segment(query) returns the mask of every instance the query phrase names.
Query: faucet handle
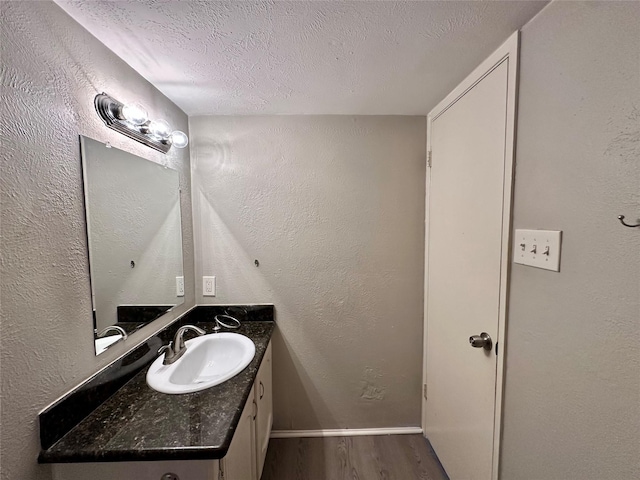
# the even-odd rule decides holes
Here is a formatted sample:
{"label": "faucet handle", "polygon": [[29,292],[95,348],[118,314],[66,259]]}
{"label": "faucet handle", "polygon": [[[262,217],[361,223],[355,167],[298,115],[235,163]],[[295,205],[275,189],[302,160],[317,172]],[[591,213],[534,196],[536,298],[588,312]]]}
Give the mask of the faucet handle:
{"label": "faucet handle", "polygon": [[163,364],[164,363],[166,365],[168,361],[172,359],[175,355],[173,348],[173,343],[171,340],[168,345],[164,345],[159,349],[157,353],[159,354],[163,354],[163,352],[165,356]]}

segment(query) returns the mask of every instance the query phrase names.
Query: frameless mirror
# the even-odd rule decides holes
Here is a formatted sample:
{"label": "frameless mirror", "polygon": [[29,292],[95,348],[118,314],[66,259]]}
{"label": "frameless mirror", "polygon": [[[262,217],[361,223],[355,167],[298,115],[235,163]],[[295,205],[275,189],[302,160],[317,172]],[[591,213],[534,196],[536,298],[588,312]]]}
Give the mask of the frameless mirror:
{"label": "frameless mirror", "polygon": [[96,355],[100,354],[110,346],[126,338],[129,334],[163,315],[184,301],[184,290],[179,178],[177,171],[81,135],[81,148],[93,313]]}

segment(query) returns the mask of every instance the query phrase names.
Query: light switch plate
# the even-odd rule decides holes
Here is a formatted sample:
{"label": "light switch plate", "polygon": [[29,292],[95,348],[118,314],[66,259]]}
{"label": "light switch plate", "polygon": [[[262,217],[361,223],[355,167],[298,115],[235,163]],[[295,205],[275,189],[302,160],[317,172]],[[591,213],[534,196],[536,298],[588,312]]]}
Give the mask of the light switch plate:
{"label": "light switch plate", "polygon": [[216,276],[203,276],[203,296],[216,296]]}
{"label": "light switch plate", "polygon": [[182,276],[177,276],[176,279],[176,296],[179,297],[184,297],[184,277]]}
{"label": "light switch plate", "polygon": [[516,229],[514,238],[513,257],[514,263],[545,269],[558,272],[560,268],[561,238],[561,231],[532,230]]}

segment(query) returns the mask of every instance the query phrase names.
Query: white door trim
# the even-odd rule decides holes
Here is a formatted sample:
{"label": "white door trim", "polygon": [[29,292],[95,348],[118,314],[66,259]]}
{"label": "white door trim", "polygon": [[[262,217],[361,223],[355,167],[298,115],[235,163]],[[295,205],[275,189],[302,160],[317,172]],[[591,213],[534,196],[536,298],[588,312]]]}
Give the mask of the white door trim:
{"label": "white door trim", "polygon": [[[503,187],[503,198],[502,241],[500,279],[498,333],[496,341],[498,345],[495,400],[492,473],[492,479],[497,480],[499,476],[500,448],[502,428],[502,412],[504,377],[504,362],[506,347],[507,302],[508,300],[510,245],[513,185],[513,169],[515,154],[515,131],[517,107],[519,31],[516,31],[493,53],[484,61],[457,87],[430,112],[427,118],[427,153],[431,152],[432,122],[503,62],[508,61],[505,155]],[[425,287],[423,357],[423,384],[426,385],[427,333],[428,311],[427,313],[429,250],[429,221],[426,217],[425,226]],[[431,169],[427,167],[426,184],[426,211],[428,216],[430,202]],[[422,427],[426,432],[426,402],[423,396],[422,403]]]}

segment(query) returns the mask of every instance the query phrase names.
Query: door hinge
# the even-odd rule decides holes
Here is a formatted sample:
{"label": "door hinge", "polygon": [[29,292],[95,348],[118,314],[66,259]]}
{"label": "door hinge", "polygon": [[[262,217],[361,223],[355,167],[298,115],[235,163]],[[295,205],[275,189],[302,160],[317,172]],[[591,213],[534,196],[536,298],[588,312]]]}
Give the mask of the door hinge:
{"label": "door hinge", "polygon": [[432,152],[430,149],[427,153],[427,167],[430,168],[432,167]]}
{"label": "door hinge", "polygon": [[423,396],[426,401],[427,399],[427,384],[425,384],[427,383],[423,384]]}

